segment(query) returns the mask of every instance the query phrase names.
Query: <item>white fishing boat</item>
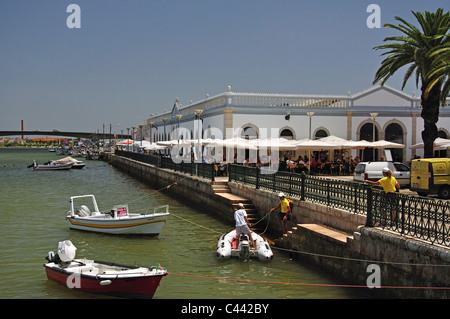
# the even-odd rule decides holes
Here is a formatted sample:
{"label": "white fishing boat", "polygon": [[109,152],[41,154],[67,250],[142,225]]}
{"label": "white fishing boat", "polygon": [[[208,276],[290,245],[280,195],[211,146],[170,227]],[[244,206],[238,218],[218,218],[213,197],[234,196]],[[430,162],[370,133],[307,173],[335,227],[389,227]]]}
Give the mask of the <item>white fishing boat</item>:
{"label": "white fishing boat", "polygon": [[48,262],[44,265],[48,279],[72,289],[79,290],[90,293],[102,294],[130,298],[152,298],[156,291],[162,278],[167,275],[167,270],[158,265],[150,268],[137,266],[126,265],[100,261],[84,259],[75,259],[76,251],[76,247],[68,240],[58,243],[58,250],[56,254],[51,250],[46,258]]}
{"label": "white fishing boat", "polygon": [[252,231],[251,232],[252,237],[255,243],[255,248],[250,247],[250,241],[247,235],[241,234],[238,244],[237,241],[236,231],[235,229],[230,232],[221,236],[218,241],[218,244],[216,252],[218,257],[221,259],[228,259],[232,257],[237,257],[241,259],[258,258],[259,260],[266,261],[273,259],[273,253],[271,249],[269,244],[265,238],[259,235]]}
{"label": "white fishing boat", "polygon": [[68,170],[72,168],[73,164],[72,162],[65,162],[49,161],[43,164],[39,164],[35,161],[32,162],[34,163],[27,167],[31,167],[34,169],[32,170],[43,171],[63,170]]}
{"label": "white fishing boat", "polygon": [[[111,234],[134,235],[144,235],[157,236],[161,231],[169,214],[169,205],[163,205],[156,207],[150,212],[148,211],[140,213],[129,213],[128,205],[116,205],[110,211],[104,212],[100,212],[94,195],[82,195],[78,196],[74,196],[70,198],[70,209],[66,217],[70,228],[80,230]],[[76,206],[75,201],[78,203]]]}

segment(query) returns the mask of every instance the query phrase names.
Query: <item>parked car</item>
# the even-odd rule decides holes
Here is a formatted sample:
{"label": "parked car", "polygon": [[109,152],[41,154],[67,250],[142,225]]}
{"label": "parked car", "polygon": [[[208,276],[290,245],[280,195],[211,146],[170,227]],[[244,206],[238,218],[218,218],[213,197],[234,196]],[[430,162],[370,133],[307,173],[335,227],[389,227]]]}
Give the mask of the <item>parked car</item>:
{"label": "parked car", "polygon": [[421,196],[426,196],[432,194],[437,194],[439,198],[446,199],[450,199],[450,158],[429,158],[425,159],[421,159],[413,160],[411,166],[411,190],[416,192]]}
{"label": "parked car", "polygon": [[382,170],[383,168],[388,167],[392,172],[393,178],[394,176],[402,187],[409,187],[410,181],[410,167],[402,163],[398,162],[388,162],[361,162],[355,167],[353,180],[358,181],[369,180],[373,181],[377,181],[383,177]]}

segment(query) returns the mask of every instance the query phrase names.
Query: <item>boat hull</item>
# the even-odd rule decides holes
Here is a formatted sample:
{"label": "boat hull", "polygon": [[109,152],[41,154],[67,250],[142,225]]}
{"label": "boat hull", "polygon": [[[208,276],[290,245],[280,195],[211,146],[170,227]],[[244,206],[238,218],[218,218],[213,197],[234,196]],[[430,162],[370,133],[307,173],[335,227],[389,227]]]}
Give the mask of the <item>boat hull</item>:
{"label": "boat hull", "polygon": [[139,217],[135,218],[126,218],[120,219],[88,217],[69,216],[66,218],[71,229],[111,234],[134,235],[139,235],[158,236],[162,229],[166,221],[166,219],[169,214],[158,214],[156,215]]}
{"label": "boat hull", "polygon": [[83,274],[75,276],[73,272],[68,271],[52,263],[44,264],[46,272],[47,278],[61,285],[77,290],[89,293],[100,294],[128,298],[133,298],[152,299],[159,285],[161,280],[168,272],[164,272],[159,274],[136,276],[128,276],[121,278],[117,275],[109,275],[104,276]]}
{"label": "boat hull", "polygon": [[34,170],[39,171],[45,171],[64,170],[69,170],[71,169],[73,165],[72,163],[67,163],[69,164],[51,165],[37,165],[33,167]]}

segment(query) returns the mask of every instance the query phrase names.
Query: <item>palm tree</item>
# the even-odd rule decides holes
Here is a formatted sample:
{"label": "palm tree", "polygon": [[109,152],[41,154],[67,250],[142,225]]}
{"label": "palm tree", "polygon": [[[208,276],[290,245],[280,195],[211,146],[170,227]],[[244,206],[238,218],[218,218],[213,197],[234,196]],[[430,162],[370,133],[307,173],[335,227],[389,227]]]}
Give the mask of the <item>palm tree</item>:
{"label": "palm tree", "polygon": [[[402,67],[411,64],[404,75],[402,90],[413,73],[416,75],[416,87],[421,81],[421,101],[422,109],[421,116],[424,121],[424,129],[422,133],[422,139],[424,143],[424,157],[433,157],[433,143],[437,136],[437,123],[439,116],[440,101],[445,100],[446,96],[442,96],[442,87],[447,76],[443,74],[446,62],[439,57],[441,52],[449,42],[450,16],[449,12],[444,13],[443,9],[439,9],[434,13],[427,12],[423,13],[412,11],[420,26],[421,30],[412,24],[399,17],[394,18],[402,23],[398,25],[385,24],[385,27],[394,28],[405,35],[384,38],[384,42],[391,41],[391,43],[375,47],[374,49],[389,49],[382,56],[388,55],[382,62],[376,73],[374,84],[380,81],[382,85],[398,70]],[[448,95],[448,78],[443,91]]]}
{"label": "palm tree", "polygon": [[430,83],[425,93],[427,93],[431,90],[433,86],[442,81],[444,84],[442,88],[441,99],[441,103],[445,103],[446,99],[450,92],[450,42],[446,41],[448,42],[431,50],[429,56],[433,58],[436,57],[433,63],[432,68],[433,69],[429,75]]}

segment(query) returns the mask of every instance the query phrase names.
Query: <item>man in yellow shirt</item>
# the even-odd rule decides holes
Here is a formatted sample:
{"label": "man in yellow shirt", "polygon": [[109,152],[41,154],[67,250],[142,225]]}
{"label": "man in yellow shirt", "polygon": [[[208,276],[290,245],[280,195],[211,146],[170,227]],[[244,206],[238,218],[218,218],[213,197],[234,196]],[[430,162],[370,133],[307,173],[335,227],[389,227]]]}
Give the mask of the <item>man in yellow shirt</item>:
{"label": "man in yellow shirt", "polygon": [[380,185],[382,186],[386,196],[384,198],[380,198],[381,200],[380,206],[382,215],[381,216],[382,220],[382,224],[386,224],[386,210],[390,211],[390,215],[391,221],[397,221],[398,202],[394,193],[400,189],[400,185],[396,179],[392,175],[392,171],[387,167],[382,169],[382,173],[384,177],[377,181],[373,181],[365,180],[362,182],[368,182],[375,185]]}
{"label": "man in yellow shirt", "polygon": [[284,193],[280,193],[279,195],[280,203],[275,207],[271,209],[271,212],[279,208],[280,208],[280,217],[282,221],[282,230],[284,235],[288,234],[287,233],[287,229],[286,222],[288,218],[288,216],[291,212],[291,208],[289,204],[289,200],[287,199],[286,198]]}
{"label": "man in yellow shirt", "polygon": [[388,168],[383,168],[382,173],[384,177],[377,181],[373,181],[365,180],[362,182],[368,182],[375,185],[381,185],[386,193],[391,192],[396,192],[398,188],[400,190],[400,186],[397,180],[392,175],[392,171]]}

